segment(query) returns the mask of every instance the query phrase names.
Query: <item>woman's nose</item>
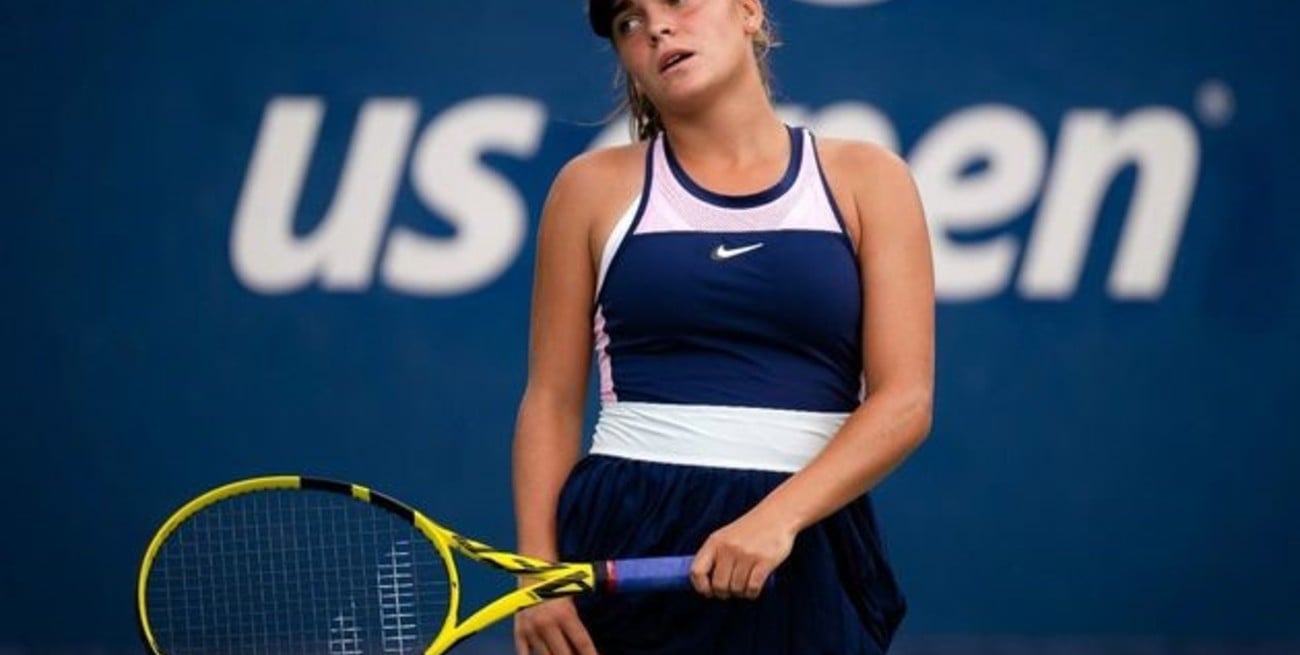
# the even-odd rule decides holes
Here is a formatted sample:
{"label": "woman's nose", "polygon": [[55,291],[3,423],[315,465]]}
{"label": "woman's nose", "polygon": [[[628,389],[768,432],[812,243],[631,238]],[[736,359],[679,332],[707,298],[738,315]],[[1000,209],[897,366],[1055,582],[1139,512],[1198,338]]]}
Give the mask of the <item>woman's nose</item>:
{"label": "woman's nose", "polygon": [[647,22],[648,32],[654,40],[658,40],[675,32],[675,25],[671,17],[667,12],[659,11],[657,12],[651,12],[647,17]]}

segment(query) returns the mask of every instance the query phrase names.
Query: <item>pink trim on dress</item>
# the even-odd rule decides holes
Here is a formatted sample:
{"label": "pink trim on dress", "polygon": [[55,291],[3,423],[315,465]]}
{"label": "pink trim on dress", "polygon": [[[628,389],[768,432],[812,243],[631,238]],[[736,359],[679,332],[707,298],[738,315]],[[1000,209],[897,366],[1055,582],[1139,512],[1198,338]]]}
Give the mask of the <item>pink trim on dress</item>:
{"label": "pink trim on dress", "polygon": [[662,139],[655,140],[652,182],[645,211],[635,230],[635,234],[675,232],[734,233],[794,230],[841,233],[842,229],[827,199],[822,185],[810,136],[805,132],[804,153],[795,180],[787,191],[768,204],[747,208],[730,208],[713,205],[694,196],[678,182],[668,165]]}
{"label": "pink trim on dress", "polygon": [[598,368],[600,379],[600,396],[602,404],[618,401],[613,386],[611,361],[607,351],[610,341],[609,335],[605,330],[605,321],[601,308],[597,307],[594,319],[594,327],[595,349],[598,360]]}

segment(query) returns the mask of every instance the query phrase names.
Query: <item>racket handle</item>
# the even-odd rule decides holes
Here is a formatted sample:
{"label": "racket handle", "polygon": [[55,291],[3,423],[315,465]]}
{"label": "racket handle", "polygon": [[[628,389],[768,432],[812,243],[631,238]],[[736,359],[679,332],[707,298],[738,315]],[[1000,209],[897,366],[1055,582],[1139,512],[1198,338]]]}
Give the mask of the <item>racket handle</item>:
{"label": "racket handle", "polygon": [[613,560],[598,564],[597,570],[605,573],[601,589],[606,593],[639,593],[644,592],[686,590],[691,588],[690,567],[693,560],[692,556],[640,558]]}
{"label": "racket handle", "polygon": [[[670,557],[635,558],[597,562],[596,569],[604,574],[603,578],[600,582],[601,590],[607,593],[638,593],[658,591],[676,591],[693,589],[689,573],[694,556],[674,556]],[[775,582],[775,575],[769,575],[764,588],[769,590]]]}

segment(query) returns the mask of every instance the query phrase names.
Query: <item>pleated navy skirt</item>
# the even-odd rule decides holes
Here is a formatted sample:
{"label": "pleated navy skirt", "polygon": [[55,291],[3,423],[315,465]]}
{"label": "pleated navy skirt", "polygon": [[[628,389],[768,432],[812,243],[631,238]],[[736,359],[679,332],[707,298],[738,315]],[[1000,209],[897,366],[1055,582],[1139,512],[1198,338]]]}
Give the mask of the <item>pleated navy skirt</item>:
{"label": "pleated navy skirt", "polygon": [[[864,496],[799,534],[790,557],[776,570],[777,582],[756,600],[706,598],[692,591],[620,596],[591,596],[576,600],[579,612],[601,655],[875,655],[885,652],[905,611],[905,602],[887,562],[869,499]],[[742,516],[790,475],[786,473],[712,468],[646,462],[591,454],[577,463],[561,494],[557,513],[560,556],[569,561],[694,554],[712,532]]]}

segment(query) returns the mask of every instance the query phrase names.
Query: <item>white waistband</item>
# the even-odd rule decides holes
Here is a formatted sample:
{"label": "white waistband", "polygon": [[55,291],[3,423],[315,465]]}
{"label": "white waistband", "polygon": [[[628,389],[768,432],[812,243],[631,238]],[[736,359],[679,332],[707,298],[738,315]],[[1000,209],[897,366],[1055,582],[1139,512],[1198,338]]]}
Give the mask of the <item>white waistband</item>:
{"label": "white waistband", "polygon": [[630,402],[613,402],[602,405],[590,453],[656,462],[725,468],[796,472],[818,454],[847,418],[847,413],[813,412],[759,408]]}

